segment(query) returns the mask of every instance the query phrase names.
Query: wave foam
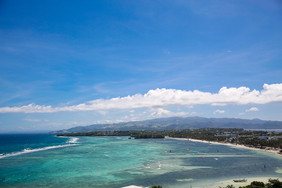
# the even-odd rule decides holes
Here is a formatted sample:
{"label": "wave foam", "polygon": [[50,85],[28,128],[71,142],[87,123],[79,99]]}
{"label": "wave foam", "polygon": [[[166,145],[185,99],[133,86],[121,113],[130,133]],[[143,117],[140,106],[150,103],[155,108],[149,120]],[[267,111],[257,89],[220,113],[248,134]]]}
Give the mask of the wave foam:
{"label": "wave foam", "polygon": [[20,155],[24,154],[29,153],[40,151],[42,151],[46,150],[59,148],[73,146],[78,145],[76,144],[66,144],[68,145],[63,145],[51,146],[40,148],[35,149],[31,149],[27,148],[22,151],[18,152],[11,153],[7,154],[2,154],[0,155],[0,159],[3,158],[14,156]]}
{"label": "wave foam", "polygon": [[69,141],[66,142],[69,143],[78,143],[77,140],[78,142],[79,138],[73,137],[72,138],[71,137]]}

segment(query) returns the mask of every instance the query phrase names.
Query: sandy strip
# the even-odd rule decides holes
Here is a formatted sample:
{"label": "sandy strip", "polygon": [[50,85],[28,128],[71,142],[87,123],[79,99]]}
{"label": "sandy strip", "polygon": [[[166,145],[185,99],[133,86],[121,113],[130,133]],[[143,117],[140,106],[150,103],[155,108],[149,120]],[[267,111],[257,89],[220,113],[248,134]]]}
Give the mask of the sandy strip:
{"label": "sandy strip", "polygon": [[236,187],[237,188],[239,188],[241,186],[245,186],[250,184],[251,182],[256,181],[267,183],[268,183],[269,178],[270,179],[279,179],[277,180],[281,181],[281,177],[249,177],[251,178],[246,178],[247,181],[245,182],[239,182],[237,183],[232,180],[234,179],[226,180],[225,180],[218,182],[213,185],[211,184],[212,185],[208,185],[205,187],[213,188],[226,187],[228,185],[232,185]]}
{"label": "sandy strip", "polygon": [[279,150],[274,150],[262,149],[250,147],[243,145],[241,145],[237,144],[237,145],[229,143],[225,143],[212,141],[201,140],[188,138],[177,138],[169,137],[165,137],[166,139],[170,139],[183,140],[188,141],[199,142],[213,144],[225,145],[228,146],[240,148],[256,150],[257,151],[263,151],[268,152],[274,154],[278,154],[276,155],[282,156],[279,152]]}
{"label": "sandy strip", "polygon": [[[228,185],[232,185],[236,188],[239,188],[241,186],[245,186],[251,184],[251,182],[255,181],[264,182],[265,184],[269,182],[267,181],[270,179],[278,179],[280,182],[282,178],[280,177],[250,177],[245,179],[248,181],[244,182],[234,182],[233,179],[223,180],[218,182],[212,183],[208,183],[205,185],[199,185],[193,186],[193,188],[223,188],[227,186]],[[133,185],[129,185],[131,186],[121,187],[124,188],[148,188],[150,187],[145,187]],[[189,185],[187,183],[187,187],[192,187]]]}

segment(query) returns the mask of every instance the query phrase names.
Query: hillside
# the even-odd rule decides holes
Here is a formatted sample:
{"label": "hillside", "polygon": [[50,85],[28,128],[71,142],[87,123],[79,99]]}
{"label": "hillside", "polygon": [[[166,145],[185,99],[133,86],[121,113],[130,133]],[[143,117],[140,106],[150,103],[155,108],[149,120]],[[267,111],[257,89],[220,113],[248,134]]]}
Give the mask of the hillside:
{"label": "hillside", "polygon": [[256,129],[282,129],[282,121],[268,121],[257,119],[250,120],[246,119],[226,118],[214,118],[192,117],[174,117],[170,118],[162,118],[149,120],[129,122],[118,123],[112,124],[95,124],[87,126],[80,126],[62,130],[50,132],[53,133],[68,133],[96,131],[101,130],[101,131],[106,130],[160,130],[183,129],[206,128],[233,128]]}

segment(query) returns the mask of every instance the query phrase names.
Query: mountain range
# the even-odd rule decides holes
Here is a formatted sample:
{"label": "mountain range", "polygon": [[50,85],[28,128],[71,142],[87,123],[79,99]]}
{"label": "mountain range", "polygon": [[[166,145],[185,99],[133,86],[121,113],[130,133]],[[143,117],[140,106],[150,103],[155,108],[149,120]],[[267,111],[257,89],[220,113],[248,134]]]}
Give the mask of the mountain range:
{"label": "mountain range", "polygon": [[172,117],[168,118],[162,118],[140,121],[135,121],[118,123],[110,124],[96,124],[85,126],[79,126],[68,129],[50,132],[53,133],[65,133],[86,132],[102,130],[162,130],[185,129],[208,128],[233,128],[256,129],[282,129],[282,121],[269,121],[257,119],[253,119],[251,120],[247,119],[229,118],[215,118],[193,117]]}

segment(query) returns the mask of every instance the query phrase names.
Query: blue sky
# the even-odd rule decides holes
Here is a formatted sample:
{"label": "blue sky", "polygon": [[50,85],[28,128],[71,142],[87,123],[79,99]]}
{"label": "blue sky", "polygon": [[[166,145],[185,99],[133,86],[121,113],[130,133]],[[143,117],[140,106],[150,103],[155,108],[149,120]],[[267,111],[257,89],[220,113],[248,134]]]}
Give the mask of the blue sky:
{"label": "blue sky", "polygon": [[[256,118],[271,120],[282,120],[282,4],[280,0],[192,1],[132,1],[126,0],[112,1],[21,1],[5,0],[0,2],[0,132],[53,130],[97,123],[107,123],[175,116],[230,117],[251,119]],[[223,87],[225,92],[220,92]]]}

